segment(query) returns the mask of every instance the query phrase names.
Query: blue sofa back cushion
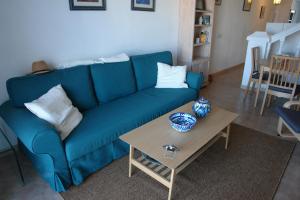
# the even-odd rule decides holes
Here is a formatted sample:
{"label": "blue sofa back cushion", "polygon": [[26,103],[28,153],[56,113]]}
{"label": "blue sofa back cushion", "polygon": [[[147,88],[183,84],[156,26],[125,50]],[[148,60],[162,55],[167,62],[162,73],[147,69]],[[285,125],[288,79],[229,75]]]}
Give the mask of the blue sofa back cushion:
{"label": "blue sofa back cushion", "polygon": [[145,89],[150,88],[155,86],[157,81],[157,73],[158,69],[157,67],[157,63],[160,62],[171,65],[173,64],[172,55],[172,53],[168,51],[164,52],[149,54],[136,56],[132,56],[131,58],[134,69],[135,74],[137,83],[137,88],[139,91]]}
{"label": "blue sofa back cushion", "polygon": [[97,98],[100,103],[106,103],[111,101],[131,94],[136,92],[136,86],[134,74],[130,60],[126,62],[111,63],[101,64],[95,64],[91,66],[91,72]]}
{"label": "blue sofa back cushion", "polygon": [[76,67],[53,71],[48,73],[36,75],[29,75],[21,77],[12,78],[7,81],[7,90],[11,100],[14,106],[19,107],[24,107],[24,103],[30,102],[38,98],[44,94],[53,87],[59,84],[61,84],[68,96],[71,100],[74,106],[78,107],[81,111],[89,109],[97,105],[97,101],[94,92],[90,72],[89,66],[78,66]]}

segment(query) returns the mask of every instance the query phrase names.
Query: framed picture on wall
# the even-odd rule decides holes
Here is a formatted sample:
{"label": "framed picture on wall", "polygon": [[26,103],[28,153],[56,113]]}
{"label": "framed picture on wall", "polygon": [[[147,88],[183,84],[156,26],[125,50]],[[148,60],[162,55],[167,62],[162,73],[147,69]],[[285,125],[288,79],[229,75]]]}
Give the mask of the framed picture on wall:
{"label": "framed picture on wall", "polygon": [[132,10],[143,11],[150,11],[154,12],[155,10],[155,0],[132,0],[132,4],[131,6]]}
{"label": "framed picture on wall", "polygon": [[69,0],[70,6],[70,10],[106,10],[106,0]]}
{"label": "framed picture on wall", "polygon": [[215,0],[215,5],[221,6],[220,5],[222,4],[222,0]]}
{"label": "framed picture on wall", "polygon": [[251,11],[252,0],[244,0],[243,11],[249,11],[247,12]]}

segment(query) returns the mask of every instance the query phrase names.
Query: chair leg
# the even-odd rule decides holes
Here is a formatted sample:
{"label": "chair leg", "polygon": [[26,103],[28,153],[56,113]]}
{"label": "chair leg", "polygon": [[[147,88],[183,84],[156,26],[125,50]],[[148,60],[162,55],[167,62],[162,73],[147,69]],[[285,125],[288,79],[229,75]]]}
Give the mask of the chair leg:
{"label": "chair leg", "polygon": [[262,105],[260,113],[260,115],[263,115],[264,108],[266,100],[268,93],[268,87],[265,92],[265,93]]}
{"label": "chair leg", "polygon": [[257,105],[258,97],[260,92],[260,88],[261,84],[259,82],[258,87],[256,93],[255,101],[254,106],[256,109]]}
{"label": "chair leg", "polygon": [[277,127],[277,131],[280,137],[281,135],[282,137],[282,132],[283,122],[282,118],[279,118],[278,126]]}
{"label": "chair leg", "polygon": [[270,107],[272,99],[272,95],[269,95],[267,107]]}
{"label": "chair leg", "polygon": [[256,81],[253,81],[252,88],[252,93],[254,91],[256,83]]}
{"label": "chair leg", "polygon": [[251,77],[248,82],[248,83],[245,93],[245,98],[247,96],[249,91],[252,80]]}

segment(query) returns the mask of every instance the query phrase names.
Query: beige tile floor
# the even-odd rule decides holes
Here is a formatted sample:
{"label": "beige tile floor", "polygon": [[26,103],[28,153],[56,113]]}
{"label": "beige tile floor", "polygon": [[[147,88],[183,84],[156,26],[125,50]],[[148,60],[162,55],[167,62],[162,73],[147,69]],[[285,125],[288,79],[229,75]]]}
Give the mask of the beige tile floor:
{"label": "beige tile floor", "polygon": [[[282,104],[282,100],[274,102],[271,107],[267,109],[263,117],[259,116],[259,107],[256,109],[253,108],[253,101],[254,95],[250,95],[246,98],[244,98],[244,94],[240,87],[243,68],[242,67],[235,68],[222,74],[216,75],[212,84],[200,91],[202,95],[210,99],[213,103],[218,105],[231,111],[239,113],[240,117],[237,119],[236,123],[252,128],[267,134],[276,135],[277,117],[274,111],[275,106]],[[22,199],[29,200],[61,200],[60,195],[52,191],[46,183],[36,174],[28,160],[22,156],[23,167],[25,173],[26,185],[22,186],[12,154],[9,154],[0,156],[0,200]],[[300,200],[300,192],[299,188],[300,184],[300,145],[298,144],[286,170],[274,199],[279,200]],[[261,97],[259,101],[261,103]]]}

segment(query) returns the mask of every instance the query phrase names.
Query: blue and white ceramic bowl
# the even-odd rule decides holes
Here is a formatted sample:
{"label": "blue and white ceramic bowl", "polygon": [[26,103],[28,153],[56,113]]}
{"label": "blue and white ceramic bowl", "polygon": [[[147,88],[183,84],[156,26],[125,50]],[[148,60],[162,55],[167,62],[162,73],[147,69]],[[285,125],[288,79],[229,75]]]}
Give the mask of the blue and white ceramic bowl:
{"label": "blue and white ceramic bowl", "polygon": [[169,120],[172,127],[173,128],[177,131],[183,133],[190,131],[196,124],[197,120],[193,115],[187,113],[177,112],[179,113],[175,113],[171,115],[170,114]]}
{"label": "blue and white ceramic bowl", "polygon": [[209,113],[211,112],[211,105],[209,101],[203,97],[200,97],[193,105],[192,109],[196,116],[201,118],[205,118],[208,114]]}

